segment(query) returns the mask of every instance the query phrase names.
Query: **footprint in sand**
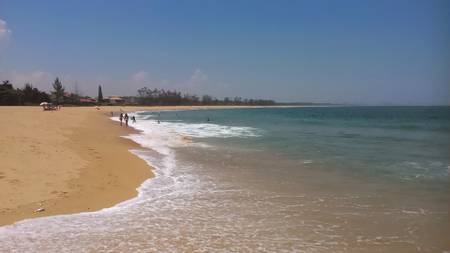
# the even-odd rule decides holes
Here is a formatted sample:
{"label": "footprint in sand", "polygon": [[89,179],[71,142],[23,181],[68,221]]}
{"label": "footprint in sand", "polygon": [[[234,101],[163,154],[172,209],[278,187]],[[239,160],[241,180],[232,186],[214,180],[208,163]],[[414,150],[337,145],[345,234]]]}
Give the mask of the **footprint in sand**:
{"label": "footprint in sand", "polygon": [[12,179],[8,181],[10,184],[16,184],[20,183],[20,180],[16,179]]}

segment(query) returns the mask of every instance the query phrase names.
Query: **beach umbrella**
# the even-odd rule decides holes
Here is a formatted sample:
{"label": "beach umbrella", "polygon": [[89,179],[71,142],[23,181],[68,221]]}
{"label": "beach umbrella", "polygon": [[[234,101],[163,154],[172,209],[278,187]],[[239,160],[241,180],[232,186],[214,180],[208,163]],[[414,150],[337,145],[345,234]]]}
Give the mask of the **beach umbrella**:
{"label": "beach umbrella", "polygon": [[40,106],[47,105],[48,105],[48,102],[44,102],[40,103]]}

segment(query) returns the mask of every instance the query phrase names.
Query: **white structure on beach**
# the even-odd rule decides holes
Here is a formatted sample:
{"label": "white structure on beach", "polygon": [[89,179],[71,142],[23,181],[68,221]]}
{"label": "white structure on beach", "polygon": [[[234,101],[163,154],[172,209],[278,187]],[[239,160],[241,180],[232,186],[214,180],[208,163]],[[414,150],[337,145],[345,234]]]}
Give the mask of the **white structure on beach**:
{"label": "white structure on beach", "polygon": [[111,104],[121,104],[125,101],[124,100],[122,97],[118,96],[109,96],[105,98],[104,97],[104,101]]}

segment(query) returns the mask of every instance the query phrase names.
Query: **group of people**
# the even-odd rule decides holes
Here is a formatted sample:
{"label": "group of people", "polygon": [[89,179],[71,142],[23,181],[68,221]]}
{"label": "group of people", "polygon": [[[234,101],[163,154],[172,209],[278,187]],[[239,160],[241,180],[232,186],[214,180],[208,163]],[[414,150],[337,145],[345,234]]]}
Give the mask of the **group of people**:
{"label": "group of people", "polygon": [[[128,125],[129,117],[127,113],[123,114],[124,113],[120,113],[119,118],[121,127],[123,123],[122,122],[124,121],[127,127]],[[131,119],[132,123],[136,123],[136,119],[135,116],[131,116]]]}
{"label": "group of people", "polygon": [[[121,127],[122,126],[124,122],[126,126],[128,126],[129,118],[131,118],[132,123],[136,123],[136,119],[134,115],[130,117],[129,116],[127,113],[120,113],[119,118]],[[160,124],[160,119],[161,113],[159,112],[158,114],[157,123]],[[211,121],[210,117],[207,117],[207,122],[209,122]],[[111,115],[113,118],[114,114],[111,110]],[[178,115],[176,112],[176,116],[178,117]]]}

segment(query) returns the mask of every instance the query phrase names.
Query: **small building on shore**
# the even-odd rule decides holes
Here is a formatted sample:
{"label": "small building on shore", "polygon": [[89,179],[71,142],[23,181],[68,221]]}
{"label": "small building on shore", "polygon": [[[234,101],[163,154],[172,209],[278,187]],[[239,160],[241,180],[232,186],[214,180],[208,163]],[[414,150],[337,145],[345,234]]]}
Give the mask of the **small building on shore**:
{"label": "small building on shore", "polygon": [[138,98],[134,96],[126,96],[128,97],[123,97],[124,101],[125,104],[130,105],[137,105],[138,103]]}
{"label": "small building on shore", "polygon": [[93,98],[86,97],[84,98],[80,98],[79,101],[81,104],[92,104],[92,105],[97,103],[97,100]]}
{"label": "small building on shore", "polygon": [[106,103],[115,105],[118,104],[123,104],[125,101],[123,97],[117,96],[109,96],[103,99]]}

